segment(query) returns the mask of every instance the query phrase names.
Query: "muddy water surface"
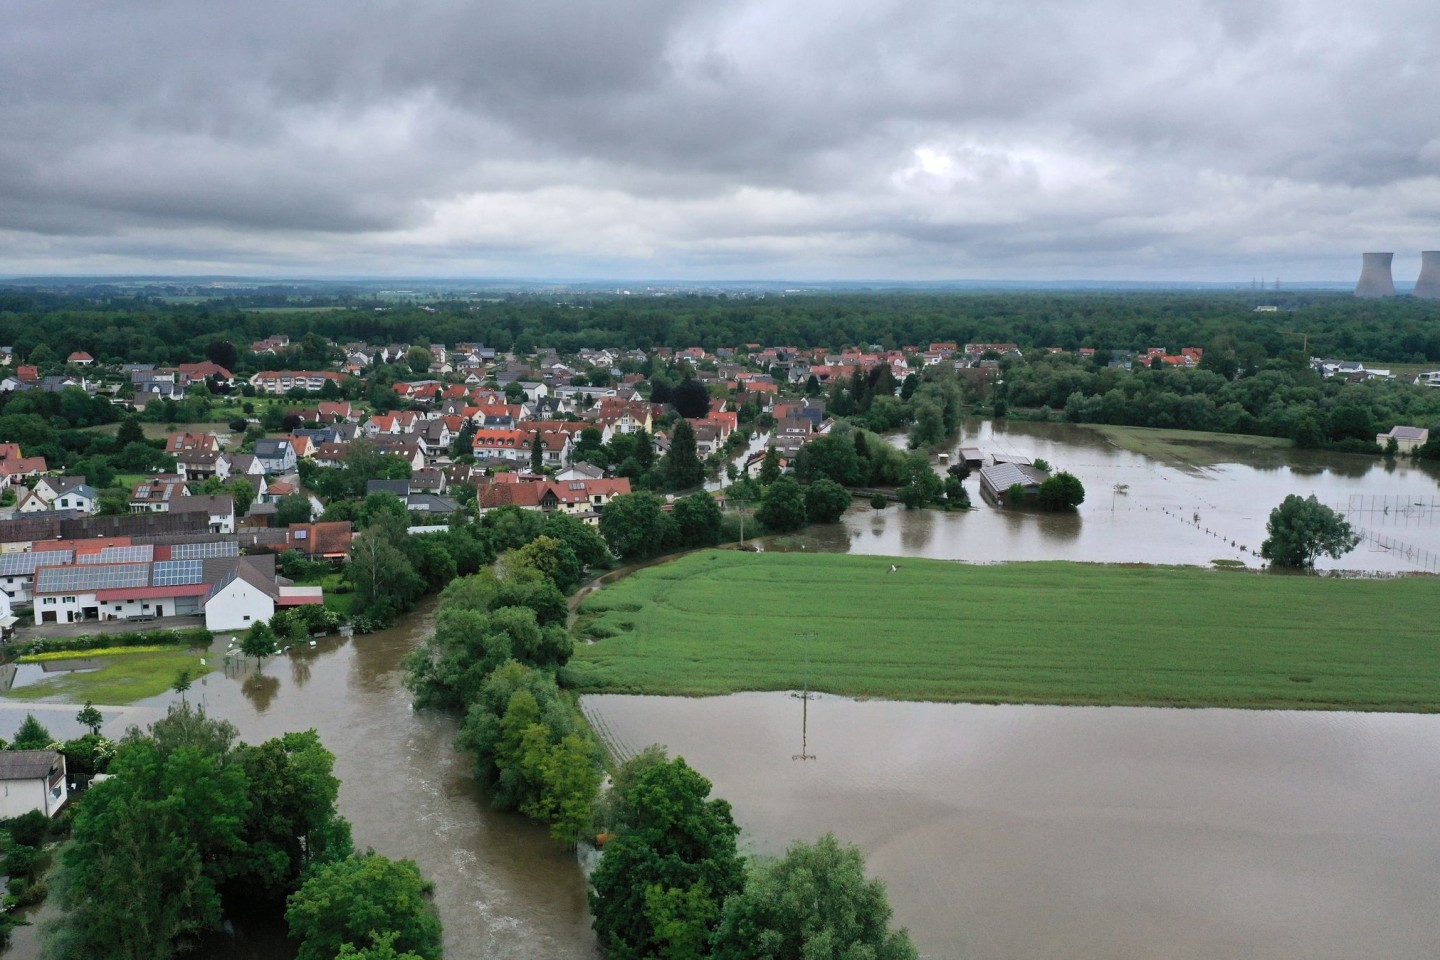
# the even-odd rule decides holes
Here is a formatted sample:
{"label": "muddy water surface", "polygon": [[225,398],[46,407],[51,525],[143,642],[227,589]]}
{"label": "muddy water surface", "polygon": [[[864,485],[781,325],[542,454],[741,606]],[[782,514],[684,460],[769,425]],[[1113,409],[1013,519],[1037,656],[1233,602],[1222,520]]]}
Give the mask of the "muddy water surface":
{"label": "muddy water surface", "polygon": [[[430,712],[415,713],[401,681],[400,659],[430,631],[433,621],[427,608],[392,630],[351,639],[329,638],[269,660],[260,674],[239,665],[197,681],[187,696],[204,704],[210,715],[236,724],[242,740],[257,743],[291,730],[317,729],[326,747],[336,755],[335,773],[342,779],[338,810],[351,821],[357,848],[372,847],[387,856],[413,858],[436,887],[436,901],[444,927],[446,956],[455,960],[549,960],[590,960],[598,956],[589,924],[581,871],[575,857],[550,840],[546,830],[518,816],[493,812],[473,784],[469,759],[451,750],[455,721]],[[295,953],[276,924],[236,917],[237,939],[209,943],[198,955],[217,960],[289,960]],[[104,732],[119,737],[127,724],[146,724],[164,713],[167,696],[114,714]],[[20,928],[10,957],[28,960],[39,956],[33,928]],[[6,704],[0,712],[0,731],[12,728],[30,707]],[[53,709],[41,717],[48,723],[76,711],[73,706]]]}
{"label": "muddy water surface", "polygon": [[756,852],[779,855],[790,842],[831,831],[863,848],[870,869],[886,880],[897,916],[926,956],[967,960],[1213,958],[1416,958],[1435,955],[1440,941],[1440,823],[1433,799],[1440,794],[1440,717],[1341,713],[953,705],[816,699],[809,704],[808,738],[802,751],[801,703],[786,694],[742,694],[716,699],[586,696],[584,708],[622,753],[659,740],[704,773],[733,805],[744,845]]}

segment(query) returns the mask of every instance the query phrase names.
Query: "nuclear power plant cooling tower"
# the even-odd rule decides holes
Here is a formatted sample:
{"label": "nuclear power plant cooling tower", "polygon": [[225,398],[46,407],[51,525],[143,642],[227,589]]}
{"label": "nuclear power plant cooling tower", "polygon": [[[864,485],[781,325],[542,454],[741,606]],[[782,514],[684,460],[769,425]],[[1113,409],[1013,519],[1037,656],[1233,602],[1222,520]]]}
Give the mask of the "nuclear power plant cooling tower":
{"label": "nuclear power plant cooling tower", "polygon": [[1420,273],[1413,291],[1413,296],[1425,299],[1440,299],[1440,251],[1422,251],[1422,261]]}
{"label": "nuclear power plant cooling tower", "polygon": [[1355,296],[1363,298],[1379,298],[1396,296],[1391,271],[1393,252],[1368,252],[1363,254],[1363,263],[1362,272],[1355,290]]}

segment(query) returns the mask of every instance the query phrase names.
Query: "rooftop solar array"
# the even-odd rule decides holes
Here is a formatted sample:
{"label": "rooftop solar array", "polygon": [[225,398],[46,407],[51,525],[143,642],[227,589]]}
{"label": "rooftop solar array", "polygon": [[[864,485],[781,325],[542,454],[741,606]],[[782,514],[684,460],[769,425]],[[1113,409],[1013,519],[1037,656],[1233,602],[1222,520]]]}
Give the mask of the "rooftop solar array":
{"label": "rooftop solar array", "polygon": [[54,550],[4,554],[0,556],[0,576],[32,575],[38,566],[48,566],[68,564],[72,558],[72,550]]}
{"label": "rooftop solar array", "polygon": [[239,543],[232,541],[222,541],[218,542],[209,542],[178,544],[172,545],[170,553],[172,560],[185,560],[239,556]]}
{"label": "rooftop solar array", "polygon": [[75,555],[75,562],[81,564],[148,562],[153,558],[154,547],[148,544],[131,546],[117,546],[105,547],[94,553],[83,553]]}
{"label": "rooftop solar array", "polygon": [[96,564],[59,567],[43,567],[36,571],[35,593],[68,593],[141,587],[150,585],[150,564],[142,563],[125,564]]}
{"label": "rooftop solar array", "polygon": [[203,582],[203,561],[198,559],[159,561],[153,564],[154,573],[151,585],[158,587],[197,584]]}

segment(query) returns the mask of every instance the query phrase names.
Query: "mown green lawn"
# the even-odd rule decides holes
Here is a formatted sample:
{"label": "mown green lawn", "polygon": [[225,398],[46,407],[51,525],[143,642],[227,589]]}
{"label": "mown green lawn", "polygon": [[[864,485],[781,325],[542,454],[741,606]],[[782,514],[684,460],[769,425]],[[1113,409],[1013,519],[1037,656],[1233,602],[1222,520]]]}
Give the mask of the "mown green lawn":
{"label": "mown green lawn", "polygon": [[[170,648],[163,651],[117,654],[102,657],[105,664],[95,671],[57,674],[55,678],[5,692],[3,698],[13,700],[52,700],[77,703],[91,701],[100,705],[125,705],[162,693],[170,688],[181,671],[188,671],[192,681],[215,669],[216,657],[207,651]],[[85,657],[85,652],[77,651],[74,655],[77,659]],[[209,662],[202,665],[202,657]]]}
{"label": "mown green lawn", "polygon": [[881,557],[705,551],[652,567],[605,588],[583,604],[576,632],[598,638],[593,644],[579,643],[568,671],[584,691],[698,695],[750,690],[798,689],[807,679],[811,688],[850,696],[951,701],[1351,709],[1440,712],[1440,640],[1432,623],[1440,579],[1351,580],[1182,568],[1043,563],[980,565]]}

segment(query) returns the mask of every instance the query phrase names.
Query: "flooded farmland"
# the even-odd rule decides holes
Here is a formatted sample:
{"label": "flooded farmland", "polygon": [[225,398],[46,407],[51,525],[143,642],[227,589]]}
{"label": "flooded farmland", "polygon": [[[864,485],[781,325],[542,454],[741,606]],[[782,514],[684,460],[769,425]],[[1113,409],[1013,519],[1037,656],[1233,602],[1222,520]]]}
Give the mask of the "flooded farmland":
{"label": "flooded farmland", "polygon": [[810,701],[803,748],[801,704],[794,695],[754,693],[712,698],[586,696],[583,708],[622,754],[658,740],[713,780],[716,794],[730,800],[747,850],[778,856],[790,842],[831,832],[863,848],[870,871],[886,880],[897,916],[926,957],[980,960],[1047,958],[1395,958],[1430,956],[1440,939],[1440,828],[1431,799],[1440,788],[1440,717],[1343,713],[964,705],[854,701],[825,695]]}
{"label": "flooded farmland", "polygon": [[[839,524],[816,528],[780,543],[781,548],[988,562],[1050,560],[1207,565],[1219,558],[1258,567],[1268,513],[1289,494],[1311,495],[1343,513],[1367,539],[1340,561],[1321,559],[1317,568],[1389,572],[1440,572],[1440,481],[1433,466],[1354,455],[1257,448],[1216,447],[1216,461],[1159,460],[1120,448],[1095,429],[1059,423],[998,422],[968,419],[952,451],[952,463],[961,445],[979,447],[987,453],[1041,459],[1082,479],[1087,500],[1072,514],[998,509],[980,499],[975,478],[965,481],[976,507],[968,512],[906,511],[895,505],[878,512],[858,500]],[[1225,461],[1242,455],[1245,462]]]}

